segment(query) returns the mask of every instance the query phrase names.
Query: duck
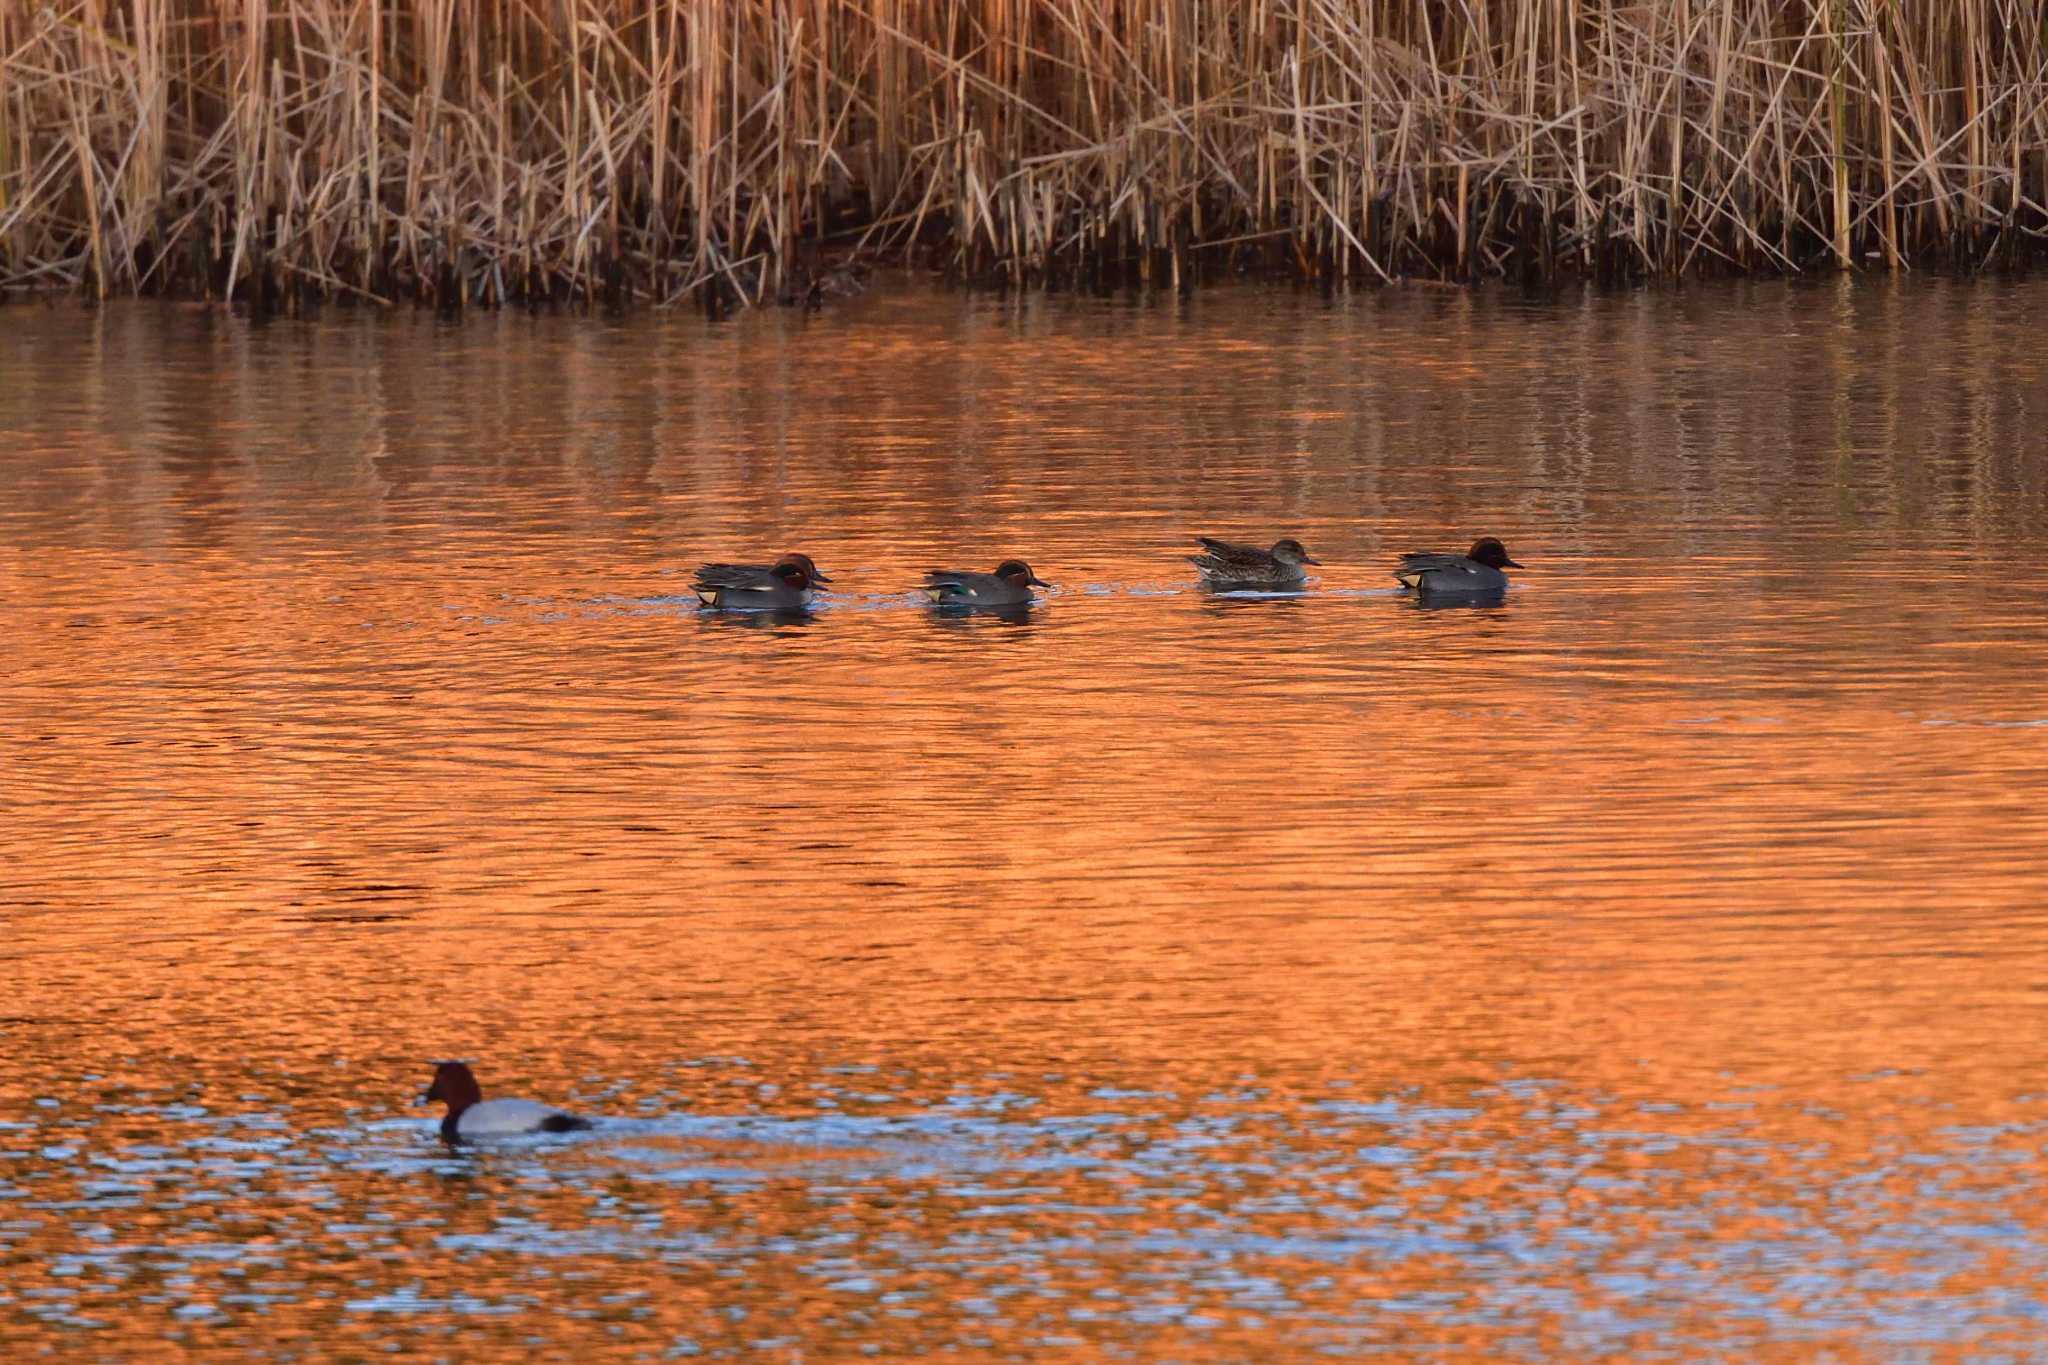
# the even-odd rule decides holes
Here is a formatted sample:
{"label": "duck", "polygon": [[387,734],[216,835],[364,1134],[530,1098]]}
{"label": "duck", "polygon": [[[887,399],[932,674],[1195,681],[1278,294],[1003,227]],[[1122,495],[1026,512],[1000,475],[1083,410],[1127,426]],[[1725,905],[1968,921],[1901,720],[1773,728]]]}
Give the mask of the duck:
{"label": "duck", "polygon": [[1206,585],[1219,588],[1291,587],[1300,585],[1305,579],[1304,565],[1320,565],[1321,561],[1311,557],[1301,542],[1291,537],[1280,539],[1268,550],[1228,543],[1208,536],[1201,535],[1198,539],[1208,553],[1189,557]]}
{"label": "duck", "polygon": [[710,563],[700,566],[691,587],[704,607],[720,610],[800,610],[812,604],[814,584],[831,582],[807,554],[788,552],[770,566]]}
{"label": "duck", "polygon": [[943,606],[1008,607],[1027,605],[1033,601],[1032,587],[1047,588],[1051,586],[1036,576],[1025,561],[1013,558],[1004,560],[990,573],[956,570],[933,570],[928,573],[923,590],[934,604]]}
{"label": "duck", "polygon": [[448,1108],[439,1128],[442,1139],[450,1143],[478,1137],[541,1133],[557,1133],[590,1129],[591,1121],[530,1100],[513,1098],[484,1101],[480,1087],[468,1065],[459,1061],[442,1061],[436,1065],[434,1080],[420,1102],[424,1104],[442,1100]]}
{"label": "duck", "polygon": [[1440,552],[1412,552],[1403,555],[1393,574],[1403,585],[1420,593],[1496,593],[1504,591],[1510,581],[1501,569],[1526,567],[1510,559],[1501,539],[1489,536],[1478,539],[1465,555]]}

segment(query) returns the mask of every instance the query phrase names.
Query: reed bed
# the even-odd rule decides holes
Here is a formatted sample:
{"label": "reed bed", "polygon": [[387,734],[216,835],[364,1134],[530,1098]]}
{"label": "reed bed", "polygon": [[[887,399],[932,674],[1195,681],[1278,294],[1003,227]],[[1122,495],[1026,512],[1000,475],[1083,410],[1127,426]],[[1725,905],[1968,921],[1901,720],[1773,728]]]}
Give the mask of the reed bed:
{"label": "reed bed", "polygon": [[337,296],[474,305],[556,299],[744,304],[829,291],[847,254],[916,251],[971,277],[1182,285],[1220,271],[1277,268],[1327,280],[1601,277],[2020,261],[2048,231],[2048,85],[2041,0],[777,0],[0,0],[0,285],[242,297],[263,308]]}

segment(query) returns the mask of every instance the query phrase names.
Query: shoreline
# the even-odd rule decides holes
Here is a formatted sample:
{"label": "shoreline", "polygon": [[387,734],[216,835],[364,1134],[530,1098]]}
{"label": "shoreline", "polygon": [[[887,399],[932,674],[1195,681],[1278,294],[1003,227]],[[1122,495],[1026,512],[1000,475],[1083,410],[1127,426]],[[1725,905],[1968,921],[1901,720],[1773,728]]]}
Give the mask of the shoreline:
{"label": "shoreline", "polygon": [[1641,276],[1610,282],[1572,275],[1531,284],[1495,277],[1461,282],[1402,276],[1385,283],[1344,282],[1279,273],[1238,272],[1185,282],[1177,290],[1128,274],[1114,284],[1099,284],[1065,275],[1013,287],[1000,276],[973,281],[939,269],[883,259],[840,272],[817,293],[790,291],[758,300],[724,302],[699,295],[673,304],[639,298],[589,299],[571,294],[506,302],[470,302],[450,307],[430,298],[373,299],[348,291],[331,295],[279,287],[266,296],[239,289],[231,299],[159,292],[99,297],[74,288],[0,289],[0,316],[32,310],[96,312],[128,306],[152,306],[184,315],[232,317],[252,321],[307,321],[354,316],[429,317],[441,322],[516,316],[570,320],[674,319],[695,316],[715,324],[750,314],[829,315],[868,299],[895,305],[922,300],[1007,301],[1015,306],[1076,300],[1133,305],[1182,304],[1254,290],[1297,303],[1329,304],[1460,299],[1479,306],[1548,307],[1633,298],[1700,299],[1759,289],[1845,288],[1859,293],[1940,287],[1989,288],[2024,285],[2039,278],[2029,267],[1978,270],[1931,269],[1726,273],[1677,277]]}

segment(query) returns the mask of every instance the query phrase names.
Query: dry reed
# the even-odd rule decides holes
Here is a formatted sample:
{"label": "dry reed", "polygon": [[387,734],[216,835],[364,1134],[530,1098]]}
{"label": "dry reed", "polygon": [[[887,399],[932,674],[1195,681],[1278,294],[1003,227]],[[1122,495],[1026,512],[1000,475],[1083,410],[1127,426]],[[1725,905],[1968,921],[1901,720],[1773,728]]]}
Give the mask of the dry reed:
{"label": "dry reed", "polygon": [[244,296],[259,307],[330,295],[490,304],[545,298],[753,301],[828,288],[824,262],[848,250],[922,246],[966,274],[1187,284],[1201,273],[1275,263],[1325,279],[1603,276],[2018,259],[2048,230],[2048,68],[2037,0],[790,0],[0,0],[0,285]]}

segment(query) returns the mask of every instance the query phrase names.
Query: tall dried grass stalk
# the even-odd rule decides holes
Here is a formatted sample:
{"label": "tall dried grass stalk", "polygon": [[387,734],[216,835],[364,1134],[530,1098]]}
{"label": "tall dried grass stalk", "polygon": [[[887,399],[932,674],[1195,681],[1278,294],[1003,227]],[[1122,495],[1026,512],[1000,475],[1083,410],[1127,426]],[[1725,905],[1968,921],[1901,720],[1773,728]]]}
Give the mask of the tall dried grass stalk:
{"label": "tall dried grass stalk", "polygon": [[259,301],[324,294],[492,303],[539,297],[754,300],[814,283],[824,248],[930,246],[969,274],[1133,276],[1173,285],[1233,264],[1278,262],[1323,278],[1603,275],[1984,261],[2023,254],[2048,231],[2048,86],[2040,0],[672,0],[0,0],[0,284],[239,295]]}

